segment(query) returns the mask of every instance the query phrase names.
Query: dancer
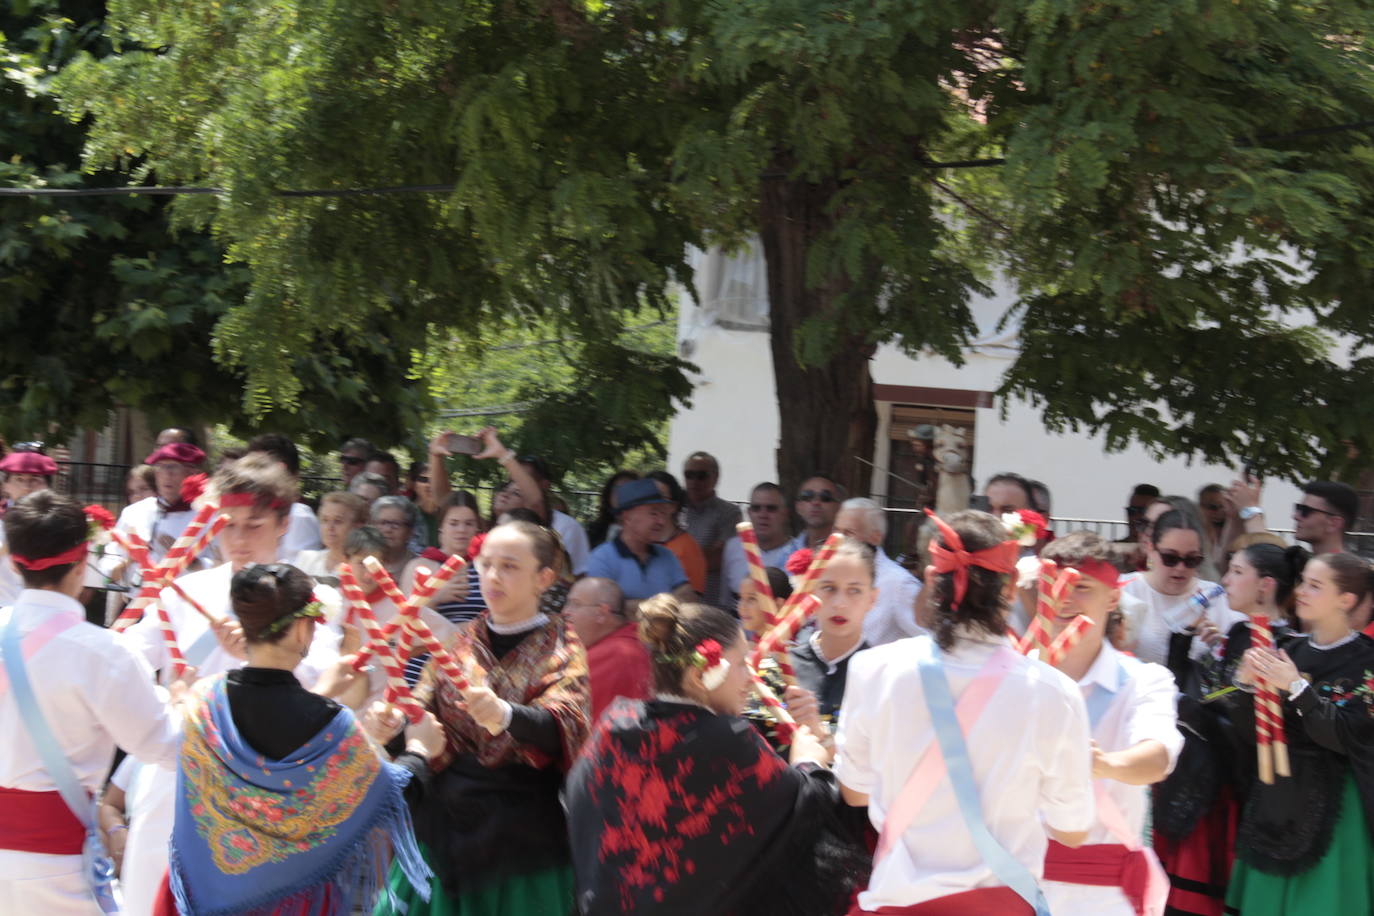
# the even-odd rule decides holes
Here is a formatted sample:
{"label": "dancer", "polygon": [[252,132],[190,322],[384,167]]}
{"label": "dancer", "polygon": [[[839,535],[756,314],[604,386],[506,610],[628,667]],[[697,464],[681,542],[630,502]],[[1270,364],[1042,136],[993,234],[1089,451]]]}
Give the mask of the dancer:
{"label": "dancer", "polygon": [[1085,845],[1073,850],[1051,840],[1045,864],[1045,894],[1053,913],[1129,916],[1145,913],[1161,916],[1168,891],[1167,879],[1154,854],[1141,846],[1148,804],[1147,786],[1166,778],[1184,744],[1176,723],[1174,678],[1166,668],[1119,653],[1104,639],[1107,621],[1119,598],[1118,575],[1109,541],[1094,532],[1078,531],[1049,543],[1041,558],[1082,574],[1049,624],[1052,638],[1060,636],[1080,614],[1092,622],[1076,644],[1065,653],[1058,669],[1077,681],[1089,713],[1093,742],[1093,770],[1097,818]]}
{"label": "dancer", "polygon": [[[310,649],[323,609],[312,595],[313,580],[295,567],[251,565],[234,574],[230,591],[233,612],[243,631],[248,665],[199,683],[182,748],[169,880],[157,914],[196,914],[348,916],[356,901],[371,906],[389,849],[400,872],[424,893],[432,876],[417,849],[402,791],[411,771],[379,759],[349,709],[305,689],[292,673]],[[407,730],[408,746],[430,758],[441,753],[444,738],[437,722],[429,715]]]}
{"label": "dancer", "polygon": [[[840,713],[849,666],[857,654],[868,648],[864,635],[867,616],[881,595],[875,585],[875,549],[869,545],[852,537],[845,537],[821,573],[813,592],[822,602],[815,615],[816,625],[790,652],[800,688],[787,688],[789,707],[795,702],[805,703],[811,697],[818,706],[819,723],[811,723],[819,738],[829,734]],[[803,711],[791,710],[798,720],[804,722],[812,704],[808,703]]]}
{"label": "dancer", "polygon": [[[4,527],[13,561],[19,568],[25,585],[13,606],[0,609],[0,718],[0,913],[86,916],[99,911],[82,854],[94,825],[93,802],[110,768],[117,745],[146,763],[165,768],[164,780],[170,783],[180,739],[176,717],[167,709],[168,693],[154,686],[150,668],[109,632],[88,623],[76,597],[82,589],[88,532],[87,517],[73,501],[44,489],[17,501],[5,512]],[[42,748],[55,748],[51,757]]]}
{"label": "dancer", "polygon": [[932,914],[1044,912],[1039,882],[1050,836],[1067,846],[1081,845],[1094,823],[1089,724],[1080,689],[1062,673],[1013,651],[1006,639],[1006,613],[1016,590],[1013,573],[1020,549],[999,520],[985,513],[965,510],[938,524],[925,581],[934,586],[934,633],[864,651],[851,662],[837,740],[837,775],[847,802],[867,808],[879,837],[871,878],[851,914]]}
{"label": "dancer", "polygon": [[[1374,740],[1374,642],[1349,627],[1349,614],[1369,590],[1368,566],[1351,554],[1323,554],[1306,563],[1296,594],[1297,616],[1307,632],[1279,639],[1279,650],[1248,649],[1236,677],[1237,684],[1253,686],[1260,677],[1281,695],[1292,776],[1277,776],[1271,785],[1256,780],[1244,808],[1236,842],[1237,859],[1228,893],[1227,908],[1251,916],[1298,916],[1302,914],[1366,914],[1374,911]],[[1238,740],[1254,744],[1253,700],[1248,694],[1236,706],[1233,724]]]}
{"label": "dancer", "polygon": [[1210,654],[1197,662],[1186,659],[1191,634],[1173,634],[1170,656],[1178,670],[1172,671],[1181,689],[1177,707],[1186,740],[1174,772],[1153,790],[1153,845],[1170,879],[1169,910],[1182,916],[1223,916],[1226,892],[1232,870],[1239,813],[1255,776],[1254,759],[1229,725],[1229,705],[1223,698],[1250,640],[1250,618],[1267,618],[1276,638],[1288,629],[1286,609],[1308,554],[1300,548],[1281,548],[1271,544],[1254,544],[1236,552],[1223,579],[1229,607],[1248,618],[1234,625],[1226,636],[1222,660],[1214,663]]}
{"label": "dancer", "polygon": [[433,762],[405,753],[397,759],[417,775],[406,791],[419,837],[436,874],[427,903],[394,868],[390,884],[394,895],[378,904],[377,914],[460,914],[464,916],[566,916],[573,906],[573,885],[566,822],[557,796],[564,771],[571,765],[588,731],[590,698],[585,652],[561,617],[539,613],[540,594],[554,582],[557,544],[551,531],[529,522],[515,522],[497,527],[484,539],[478,561],[487,613],[461,627],[449,647],[456,660],[467,670],[473,685],[463,693],[430,662],[415,693],[445,727],[446,747]]}
{"label": "dancer", "polygon": [[838,820],[839,800],[833,776],[823,768],[830,756],[806,728],[791,742],[791,768],[738,718],[750,689],[745,642],[738,621],[720,609],[660,595],[641,603],[640,635],[653,657],[654,698],[644,703],[618,699],[601,719],[568,779],[566,795],[582,916],[694,914],[829,916],[842,910],[866,863],[866,855]]}

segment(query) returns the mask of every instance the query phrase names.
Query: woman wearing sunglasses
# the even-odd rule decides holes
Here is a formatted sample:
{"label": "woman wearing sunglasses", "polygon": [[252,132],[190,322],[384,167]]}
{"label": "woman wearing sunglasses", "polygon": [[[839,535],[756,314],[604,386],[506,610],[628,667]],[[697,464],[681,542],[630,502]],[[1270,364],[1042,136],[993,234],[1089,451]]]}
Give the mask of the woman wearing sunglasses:
{"label": "woman wearing sunglasses", "polygon": [[1143,661],[1167,664],[1171,634],[1193,631],[1194,636],[1189,654],[1194,658],[1201,657],[1210,646],[1218,643],[1231,626],[1246,618],[1228,607],[1223,591],[1217,583],[1200,579],[1196,570],[1205,562],[1203,533],[1197,523],[1175,509],[1157,518],[1146,542],[1147,569],[1123,583],[1122,593],[1144,603],[1131,628],[1136,635],[1133,653]]}

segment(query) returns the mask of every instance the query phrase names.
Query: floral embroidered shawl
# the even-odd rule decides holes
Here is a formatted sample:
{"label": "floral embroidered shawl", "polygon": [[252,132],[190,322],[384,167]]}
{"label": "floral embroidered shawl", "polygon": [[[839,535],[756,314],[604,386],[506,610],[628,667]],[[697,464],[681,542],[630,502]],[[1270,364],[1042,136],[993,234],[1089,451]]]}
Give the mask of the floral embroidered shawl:
{"label": "floral embroidered shawl", "polygon": [[548,622],[533,631],[499,661],[492,652],[487,624],[487,612],[480,617],[462,625],[450,644],[454,656],[468,671],[474,683],[484,683],[506,702],[546,709],[557,719],[563,750],[557,761],[537,749],[520,743],[507,733],[493,736],[466,713],[461,694],[433,663],[427,665],[416,692],[417,699],[433,711],[444,726],[448,740],[444,754],[432,763],[435,771],[443,770],[458,754],[474,754],[482,765],[489,768],[517,764],[543,769],[556,764],[565,771],[572,764],[590,729],[590,690],[585,650],[560,615],[550,615]]}
{"label": "floral embroidered shawl", "polygon": [[411,774],[403,768],[381,761],[346,707],[323,730],[284,761],[264,758],[242,739],[233,722],[223,676],[200,687],[201,702],[186,721],[177,789],[177,808],[170,853],[170,885],[181,914],[266,914],[284,907],[314,914],[348,914],[360,890],[367,905],[385,873],[388,845],[413,885],[426,897],[431,876],[416,845],[402,791]]}

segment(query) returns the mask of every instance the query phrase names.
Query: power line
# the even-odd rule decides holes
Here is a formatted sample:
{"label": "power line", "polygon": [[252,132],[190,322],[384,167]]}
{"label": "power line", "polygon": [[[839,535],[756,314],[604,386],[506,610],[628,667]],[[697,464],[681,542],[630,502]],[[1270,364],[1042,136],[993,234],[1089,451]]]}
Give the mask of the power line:
{"label": "power line", "polygon": [[[221,195],[227,193],[224,188],[188,186],[126,186],[120,187],[70,189],[40,188],[0,188],[0,197],[69,197]],[[404,194],[440,194],[453,192],[456,184],[431,184],[331,189],[287,189],[270,192],[270,196],[285,198],[326,198]],[[1374,119],[1306,129],[1286,133],[1261,135],[1241,147],[1252,148],[1258,145],[1366,129],[1374,127]],[[942,161],[923,158],[916,164],[931,170],[950,170],[997,167],[1007,163],[1004,157]],[[786,172],[764,173],[765,178],[788,177]]]}

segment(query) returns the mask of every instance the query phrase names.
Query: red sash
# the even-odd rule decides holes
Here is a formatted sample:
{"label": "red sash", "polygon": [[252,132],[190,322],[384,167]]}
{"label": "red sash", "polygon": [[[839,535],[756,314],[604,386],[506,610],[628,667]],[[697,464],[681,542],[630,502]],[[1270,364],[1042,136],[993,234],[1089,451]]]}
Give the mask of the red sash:
{"label": "red sash", "polygon": [[1130,850],[1121,844],[1095,844],[1072,848],[1051,840],[1045,861],[1044,880],[1083,885],[1121,888],[1137,914],[1144,913],[1145,896],[1150,874],[1150,864],[1144,849]]}
{"label": "red sash", "polygon": [[85,837],[85,830],[57,791],[34,792],[16,789],[0,788],[0,849],[59,855],[78,855],[82,853]]}
{"label": "red sash", "polygon": [[1035,910],[1014,891],[1007,887],[980,888],[903,907],[885,906],[873,911],[863,910],[856,903],[847,916],[1031,916]]}

